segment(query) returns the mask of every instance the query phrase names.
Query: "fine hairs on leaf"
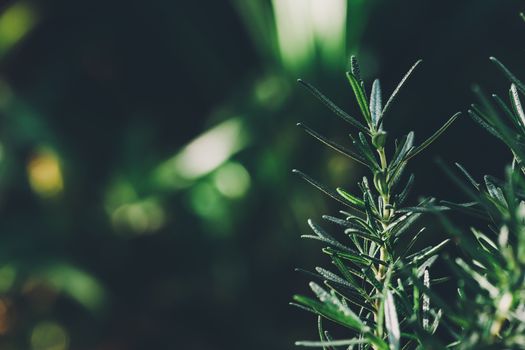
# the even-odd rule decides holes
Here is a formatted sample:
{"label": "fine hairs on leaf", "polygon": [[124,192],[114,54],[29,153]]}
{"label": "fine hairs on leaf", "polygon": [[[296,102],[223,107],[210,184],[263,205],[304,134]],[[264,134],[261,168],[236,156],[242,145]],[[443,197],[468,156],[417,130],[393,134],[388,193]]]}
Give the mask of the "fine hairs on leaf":
{"label": "fine hairs on leaf", "polygon": [[[414,146],[414,132],[410,131],[397,142],[392,153],[387,151],[391,146],[382,122],[384,115],[389,109],[409,77],[421,61],[417,61],[403,77],[383,108],[381,86],[378,78],[373,82],[370,95],[366,94],[357,58],[351,57],[351,71],[346,74],[361,114],[361,121],[351,117],[311,85],[299,79],[302,85],[340,117],[357,130],[350,130],[350,144],[338,144],[301,123],[299,124],[308,134],[337,151],[365,166],[369,172],[357,186],[362,193],[358,194],[339,188],[332,190],[299,171],[293,170],[309,183],[341,204],[354,210],[350,213],[340,211],[343,216],[321,215],[331,225],[330,229],[339,230],[340,234],[334,237],[322,226],[308,219],[308,224],[315,234],[301,236],[323,242],[326,246],[322,250],[337,268],[337,273],[322,267],[316,267],[317,279],[324,279],[324,287],[311,281],[310,286],[317,300],[306,296],[294,296],[295,302],[318,315],[318,341],[299,341],[295,345],[328,349],[346,346],[350,348],[381,350],[418,349],[427,343],[419,336],[424,332],[430,336],[431,325],[427,315],[438,315],[441,311],[433,309],[427,302],[418,300],[424,297],[416,287],[412,290],[402,286],[413,286],[413,275],[419,278],[431,267],[441,249],[449,240],[413,253],[411,250],[424,228],[418,227],[416,219],[424,213],[450,208],[436,205],[434,199],[425,199],[412,206],[399,208],[408,197],[415,181],[413,174],[405,176],[404,171],[408,162],[435,141],[458,117],[459,113],[455,114],[429,138],[418,146]],[[348,337],[344,339],[333,339],[328,329],[334,322],[348,329]],[[402,235],[409,236],[410,244],[401,247],[398,241]],[[431,328],[436,329],[441,319],[435,317]],[[398,189],[395,184],[404,179],[402,188]],[[387,154],[393,154],[391,160],[387,160]],[[438,341],[433,340],[429,343],[436,345]],[[411,274],[404,272],[408,268]],[[420,319],[423,312],[426,316]]]}

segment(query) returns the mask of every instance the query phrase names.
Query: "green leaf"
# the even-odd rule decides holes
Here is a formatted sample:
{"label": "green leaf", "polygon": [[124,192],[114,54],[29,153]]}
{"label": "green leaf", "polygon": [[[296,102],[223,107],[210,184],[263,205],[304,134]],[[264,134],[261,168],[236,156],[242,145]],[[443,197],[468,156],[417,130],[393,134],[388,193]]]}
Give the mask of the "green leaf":
{"label": "green leaf", "polygon": [[347,72],[346,74],[354,93],[362,114],[366,121],[368,125],[372,125],[370,111],[366,97],[366,96],[361,84],[351,72]]}
{"label": "green leaf", "polygon": [[310,135],[316,139],[321,142],[340,153],[374,170],[374,166],[367,163],[367,162],[363,157],[352,150],[333,141],[326,138],[315,131],[306,125],[302,123],[297,123],[297,126],[301,127]]}
{"label": "green leaf", "polygon": [[506,141],[503,138],[495,128],[484,120],[474,111],[469,109],[467,112],[472,119],[483,128],[491,134],[504,142]]}
{"label": "green leaf", "polygon": [[428,250],[424,253],[423,254],[419,254],[413,258],[414,263],[418,263],[423,260],[436,254],[447,244],[450,242],[450,239],[445,239],[445,240]]}
{"label": "green leaf", "polygon": [[471,184],[478,190],[480,189],[480,188],[479,184],[461,164],[457,163],[455,163],[456,167],[460,170]]}
{"label": "green leaf", "polygon": [[403,203],[406,199],[412,188],[414,181],[415,178],[414,174],[411,174],[407,182],[407,183],[402,191],[397,197],[397,204],[399,205]]}
{"label": "green leaf", "polygon": [[[318,316],[318,331],[321,343],[322,342],[326,341],[325,340],[322,324],[322,317],[320,316]],[[329,349],[325,346],[321,346],[323,347],[323,350],[327,350]],[[330,350],[335,350],[331,347],[330,345]],[[296,343],[297,345],[297,342]]]}
{"label": "green leaf", "polygon": [[365,267],[367,268],[362,268],[362,271],[366,277],[366,281],[370,284],[379,292],[382,290],[382,285],[380,281],[379,282],[370,267]]}
{"label": "green leaf", "polygon": [[331,256],[336,256],[342,259],[348,260],[351,261],[356,264],[361,266],[370,264],[369,260],[362,257],[357,253],[349,253],[345,252],[337,251],[329,247],[322,249],[324,250],[322,251]]}
{"label": "green leaf", "polygon": [[403,137],[397,146],[394,154],[392,158],[393,159],[389,166],[389,170],[391,171],[398,166],[398,164],[402,162],[412,147],[414,138],[414,134],[412,131]]}
{"label": "green leaf", "polygon": [[519,117],[514,114],[498,95],[494,94],[492,96],[495,101],[500,108],[507,116],[513,123],[516,127],[522,130],[522,132],[525,132],[525,125],[521,123],[521,121]]}
{"label": "green leaf", "polygon": [[341,199],[338,195],[327,188],[321,184],[317,181],[300,171],[296,169],[293,169],[292,172],[299,175],[301,178],[313,186],[333,199],[346,206],[350,208],[355,208],[347,202]]}
{"label": "green leaf", "polygon": [[341,273],[347,282],[352,285],[355,289],[361,291],[363,290],[359,283],[356,281],[349,269],[337,255],[332,256],[332,258],[334,264],[338,269]]}
{"label": "green leaf", "polygon": [[411,151],[405,160],[408,160],[415,156],[430,145],[433,142],[455,121],[461,114],[461,112],[458,112],[455,114],[440,128],[430,137],[419,146],[414,149],[415,150]]}
{"label": "green leaf", "polygon": [[499,202],[504,206],[507,206],[507,202],[503,194],[503,191],[496,185],[491,176],[486,175],[484,178],[485,184],[488,192],[490,196]]}
{"label": "green leaf", "polygon": [[485,211],[476,208],[474,207],[480,204],[476,202],[460,203],[455,203],[448,201],[440,201],[440,204],[451,209],[473,216],[479,219],[486,220],[490,220]]}
{"label": "green leaf", "polygon": [[341,188],[337,188],[336,190],[338,194],[349,202],[353,205],[358,206],[356,207],[364,208],[364,201],[361,199],[352,195]]}
{"label": "green leaf", "polygon": [[370,109],[372,124],[375,130],[377,130],[379,126],[378,122],[381,118],[382,108],[382,96],[380,82],[378,79],[375,79],[373,83],[371,92],[370,101]]}
{"label": "green leaf", "polygon": [[386,293],[385,306],[385,325],[388,332],[388,337],[391,350],[399,350],[401,332],[400,331],[399,323],[396,309],[393,296],[389,289]]}
{"label": "green leaf", "polygon": [[391,105],[395,100],[399,92],[416,67],[422,62],[422,60],[418,60],[409,70],[402,79],[393,92],[384,107],[382,113],[382,118],[389,109]]}
{"label": "green leaf", "polygon": [[354,76],[359,82],[360,83],[362,83],[361,71],[357,57],[354,55],[353,54],[350,58],[351,68],[351,72]]}
{"label": "green leaf", "polygon": [[490,57],[490,60],[494,62],[498,67],[507,77],[510,81],[516,85],[521,92],[525,94],[525,84],[520,81],[510,70],[497,59],[494,57]]}
{"label": "green leaf", "polygon": [[[309,225],[316,235],[324,241],[329,243],[333,246],[342,250],[352,253],[356,253],[355,251],[348,247],[347,247],[340,243],[323,229],[322,227],[316,224],[310,219],[309,218],[308,223]],[[301,236],[307,238],[311,238],[310,236],[304,235],[306,236]]]}
{"label": "green leaf", "polygon": [[450,208],[446,206],[429,205],[427,206],[423,206],[407,207],[401,208],[396,210],[396,213],[410,213],[408,212],[417,213],[433,213],[441,211],[445,211],[450,210]]}
{"label": "green leaf", "polygon": [[404,258],[410,251],[419,237],[422,232],[427,228],[423,227],[417,233],[413,235],[409,242],[404,248],[403,252],[400,256],[400,258]]}
{"label": "green leaf", "polygon": [[364,331],[366,327],[359,317],[345,305],[335,296],[331,294],[326,291],[321,287],[314,282],[310,282],[309,285],[312,290],[317,296],[320,301],[330,309],[332,309],[330,313],[331,316],[335,316],[333,321],[337,321],[351,328],[355,329],[359,331]]}
{"label": "green leaf", "polygon": [[523,110],[521,102],[519,98],[518,92],[515,84],[511,84],[510,92],[511,100],[512,105],[517,116],[518,116],[522,126],[525,126],[525,114]]}
{"label": "green leaf", "polygon": [[342,340],[324,341],[297,341],[295,344],[296,346],[313,347],[339,346],[348,346],[352,345],[365,344],[369,342],[368,340],[362,339],[353,338],[353,339]]}
{"label": "green leaf", "polygon": [[323,219],[336,224],[343,227],[348,228],[353,228],[355,225],[352,223],[346,220],[328,215],[323,215],[322,217]]}
{"label": "green leaf", "polygon": [[351,235],[356,235],[363,238],[373,241],[377,243],[382,246],[384,243],[381,239],[381,238],[368,233],[366,233],[356,229],[351,228],[345,230],[345,233]]}
{"label": "green leaf", "polygon": [[370,160],[374,162],[376,168],[380,168],[380,167],[374,154],[374,152],[364,134],[360,132],[358,133],[360,142],[363,147],[363,148],[366,153],[366,157],[370,159]]}
{"label": "green leaf", "polygon": [[489,292],[489,293],[492,298],[496,298],[499,293],[499,289],[489,282],[487,278],[479,273],[473,269],[464,261],[460,258],[456,258],[456,264],[459,266],[470,276],[479,284],[479,286]]}
{"label": "green leaf", "polygon": [[361,131],[370,134],[369,130],[358,121],[354,118],[349,115],[337,106],[318,90],[314,87],[308,83],[300,79],[299,78],[298,82],[330,109],[338,116]]}
{"label": "green leaf", "polygon": [[320,267],[316,267],[315,270],[324,278],[329,281],[331,281],[341,285],[346,286],[352,289],[356,289],[355,286],[345,280],[332,272]]}

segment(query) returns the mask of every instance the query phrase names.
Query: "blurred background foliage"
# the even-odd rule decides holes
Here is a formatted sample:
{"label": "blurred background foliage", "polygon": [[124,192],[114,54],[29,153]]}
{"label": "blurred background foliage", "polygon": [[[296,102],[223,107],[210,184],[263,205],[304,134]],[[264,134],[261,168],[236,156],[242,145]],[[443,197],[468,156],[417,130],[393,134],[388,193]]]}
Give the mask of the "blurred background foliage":
{"label": "blurred background foliage", "polygon": [[[350,52],[359,55],[365,80],[380,76],[386,92],[391,91],[412,63],[422,57],[425,62],[399,100],[387,122],[394,133],[414,129],[418,141],[429,135],[456,110],[465,110],[472,99],[470,85],[476,82],[502,93],[507,83],[487,60],[491,54],[499,58],[519,76],[523,76],[523,48],[516,44],[525,31],[518,14],[525,4],[510,0],[454,0],[432,1],[404,0],[346,0],[116,1],[15,0],[3,2],[0,9],[0,349],[290,349],[296,338],[314,338],[313,317],[286,306],[292,294],[305,288],[305,278],[293,272],[295,265],[310,269],[324,260],[315,243],[300,241],[299,235],[307,230],[306,219],[337,210],[337,206],[289,172],[296,166],[329,185],[351,188],[363,169],[313,141],[295,128],[296,121],[305,121],[326,135],[344,142],[346,126],[294,83],[299,76],[311,82],[355,116],[357,109],[344,76]],[[461,197],[434,161],[438,154],[447,162],[460,161],[474,173],[499,175],[511,158],[502,146],[464,117],[415,163],[416,193],[454,200]],[[444,237],[438,226],[425,237],[429,243]]]}

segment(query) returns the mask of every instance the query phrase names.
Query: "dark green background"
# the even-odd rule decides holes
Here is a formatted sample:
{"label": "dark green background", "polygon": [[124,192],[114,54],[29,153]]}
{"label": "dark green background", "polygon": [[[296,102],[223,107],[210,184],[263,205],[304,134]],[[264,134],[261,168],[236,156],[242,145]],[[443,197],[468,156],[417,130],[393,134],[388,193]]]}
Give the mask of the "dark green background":
{"label": "dark green background", "polygon": [[[466,110],[474,98],[470,88],[474,82],[505,95],[506,81],[487,58],[493,54],[523,77],[525,23],[517,15],[525,6],[520,0],[348,1],[346,56],[329,63],[317,54],[297,70],[282,64],[277,47],[271,1],[51,1],[24,1],[37,17],[34,28],[0,56],[0,78],[10,92],[0,109],[0,140],[3,152],[0,183],[0,264],[17,272],[14,283],[5,290],[1,300],[8,310],[0,315],[7,328],[0,337],[0,349],[30,349],[35,327],[50,321],[67,333],[70,349],[291,349],[295,339],[315,339],[315,318],[287,305],[294,293],[306,291],[307,278],[292,271],[297,266],[308,268],[327,263],[315,242],[299,240],[299,235],[307,232],[306,218],[337,212],[338,206],[290,173],[296,167],[332,186],[352,187],[365,169],[336,155],[294,127],[297,121],[305,121],[327,136],[342,141],[350,129],[294,83],[299,76],[313,83],[354,116],[358,113],[344,74],[349,53],[359,54],[365,79],[380,77],[385,93],[390,92],[413,62],[422,57],[424,61],[385,122],[393,137],[412,129],[420,142],[457,110]],[[242,119],[250,143],[231,159],[243,165],[250,175],[250,186],[244,196],[232,200],[213,190],[213,172],[177,189],[159,185],[151,179],[155,169],[200,134],[231,116]],[[479,177],[486,173],[500,175],[511,154],[465,116],[425,153],[412,161],[411,170],[416,173],[415,194],[460,200],[462,196],[434,161],[438,154],[447,164],[458,160]],[[146,235],[114,227],[104,205],[109,191],[120,183],[132,188],[138,200],[153,198],[166,214],[163,227]],[[28,186],[27,164],[43,145],[53,150],[61,162],[64,191],[53,198],[42,198]],[[88,305],[78,301],[78,292],[58,287],[84,280],[92,281],[78,286],[90,296],[92,282],[99,286],[103,297]],[[447,235],[431,220],[426,242],[441,240]],[[2,7],[5,13],[19,2],[11,1]]]}

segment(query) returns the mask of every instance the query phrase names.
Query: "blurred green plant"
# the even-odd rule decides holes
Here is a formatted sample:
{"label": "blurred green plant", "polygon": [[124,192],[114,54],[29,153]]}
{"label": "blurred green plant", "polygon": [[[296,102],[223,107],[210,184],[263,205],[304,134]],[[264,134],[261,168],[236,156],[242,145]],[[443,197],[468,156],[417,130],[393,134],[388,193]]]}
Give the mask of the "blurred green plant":
{"label": "blurred green plant", "polygon": [[468,230],[462,229],[440,214],[448,232],[454,237],[462,251],[462,255],[450,261],[450,265],[457,278],[458,295],[455,305],[446,312],[450,333],[455,341],[448,346],[455,349],[525,349],[525,176],[524,162],[525,158],[525,114],[520,99],[525,93],[525,84],[520,80],[495,57],[490,58],[499,67],[511,82],[508,104],[495,93],[490,101],[478,86],[475,90],[481,103],[472,105],[468,113],[476,123],[506,144],[513,156],[512,166],[506,168],[505,181],[489,175],[483,176],[483,181],[479,182],[459,164],[455,164],[467,180],[459,179],[454,172],[445,166],[445,170],[473,201],[466,203],[453,203],[441,200],[441,205],[469,214],[478,219],[475,226]]}
{"label": "blurred green plant", "polygon": [[[334,237],[312,220],[307,221],[315,235],[305,235],[301,237],[318,240],[328,245],[323,250],[338,270],[338,274],[320,267],[311,275],[324,282],[324,287],[315,282],[310,282],[310,287],[319,300],[300,295],[294,296],[294,305],[318,315],[319,341],[299,341],[297,345],[322,347],[330,350],[343,345],[353,348],[357,346],[361,349],[407,349],[420,347],[427,337],[433,343],[440,343],[429,336],[437,330],[442,311],[430,308],[429,297],[421,290],[441,280],[430,280],[429,269],[436,259],[438,252],[448,243],[448,239],[437,245],[413,252],[412,247],[425,228],[414,229],[415,222],[424,212],[435,209],[434,199],[426,198],[413,207],[403,206],[414,182],[414,174],[410,175],[404,184],[400,184],[408,161],[424,150],[448,128],[461,113],[456,113],[430,137],[418,146],[414,145],[414,131],[395,141],[393,153],[387,150],[387,133],[384,128],[384,119],[411,74],[422,61],[417,61],[404,77],[383,106],[379,79],[374,81],[368,100],[357,59],[351,57],[351,71],[346,73],[362,115],[362,121],[356,119],[339,108],[314,87],[300,79],[299,82],[338,116],[358,130],[357,136],[350,135],[353,148],[348,148],[326,138],[302,123],[298,124],[310,135],[330,147],[368,168],[373,181],[365,176],[359,184],[361,195],[352,194],[339,187],[335,192],[300,171],[293,170],[305,180],[344,206],[349,211],[341,211],[341,217],[324,215],[323,219],[337,226],[344,235],[344,241]],[[329,320],[351,330],[350,337],[343,340],[335,340],[330,332],[324,328],[323,319]]]}

